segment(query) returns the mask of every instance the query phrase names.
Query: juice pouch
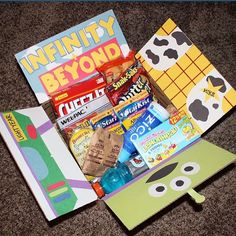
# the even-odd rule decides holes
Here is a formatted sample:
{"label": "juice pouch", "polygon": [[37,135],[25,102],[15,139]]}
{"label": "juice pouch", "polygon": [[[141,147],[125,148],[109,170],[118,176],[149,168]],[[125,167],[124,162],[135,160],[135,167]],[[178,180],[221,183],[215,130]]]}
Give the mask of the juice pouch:
{"label": "juice pouch", "polygon": [[142,67],[138,61],[136,61],[133,65],[128,68],[121,76],[110,84],[107,85],[105,91],[109,99],[113,106],[125,101],[138,94],[145,90],[149,93],[152,93],[151,86],[146,72],[143,67]]}
{"label": "juice pouch", "polygon": [[135,53],[134,51],[130,51],[127,57],[120,57],[116,59],[106,63],[101,66],[102,67],[96,68],[98,72],[102,74],[107,83],[110,83],[119,77],[127,69],[135,62]]}
{"label": "juice pouch", "polygon": [[145,90],[139,94],[124,102],[114,107],[114,110],[118,117],[122,123],[122,124],[126,130],[130,129],[131,125],[132,126],[139,116],[141,116],[153,100],[152,96]]}
{"label": "juice pouch", "polygon": [[92,126],[94,130],[100,127],[112,132],[112,131],[116,133],[117,134],[122,135],[124,132],[124,130],[121,125],[117,115],[116,114],[112,108],[103,112],[92,118],[91,119],[90,121]]}
{"label": "juice pouch", "polygon": [[[52,95],[51,97],[54,108],[58,116],[58,117],[62,117],[74,111],[83,105],[96,99],[101,97],[106,96],[104,90],[106,85],[105,81],[101,75],[98,75],[86,81],[77,84],[68,88],[57,93]],[[105,98],[101,100],[100,107],[109,105],[109,101],[108,99],[104,97]]]}

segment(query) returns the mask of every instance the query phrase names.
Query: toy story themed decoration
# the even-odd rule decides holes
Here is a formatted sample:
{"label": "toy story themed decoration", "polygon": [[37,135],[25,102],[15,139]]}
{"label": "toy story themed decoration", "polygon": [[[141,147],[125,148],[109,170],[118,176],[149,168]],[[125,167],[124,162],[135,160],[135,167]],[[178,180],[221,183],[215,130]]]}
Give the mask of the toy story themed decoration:
{"label": "toy story themed decoration", "polygon": [[[137,117],[131,121],[132,129],[123,130],[120,122],[116,122],[125,134],[126,142],[124,156],[119,161],[131,158],[131,154],[139,152],[139,160],[134,158],[136,167],[141,160],[145,162],[145,172],[139,175],[113,192],[102,198],[105,202],[129,230],[130,230],[187,193],[198,203],[204,202],[205,197],[195,191],[194,188],[234,161],[236,156],[200,138],[203,133],[225,114],[236,105],[236,92],[210,62],[173,21],[169,19],[153,36],[136,55],[141,64],[152,79],[150,79],[164,100],[173,104],[164,104],[172,106],[174,112],[168,121],[169,113],[157,103],[148,98],[147,103],[153,102]],[[0,132],[9,149],[47,219],[52,220],[96,200],[97,196],[70,152],[62,138],[54,127],[45,110],[55,122],[55,115],[49,104],[51,96],[79,82],[86,82],[97,74],[96,67],[119,57],[128,55],[129,48],[112,9],[39,43],[15,55],[17,60],[36,96],[39,102],[44,104],[38,107],[0,113]],[[93,108],[95,104],[92,91],[81,91],[89,95],[90,104],[85,104],[86,108]],[[150,114],[155,104],[157,112],[151,118]],[[114,108],[113,115],[122,115],[119,109]],[[85,120],[95,129],[96,125],[90,122],[95,119]],[[98,149],[105,145],[98,139]],[[86,113],[75,111],[77,117]],[[97,114],[104,119],[105,112]],[[61,115],[69,115],[69,110]],[[132,102],[125,105],[131,108]],[[154,124],[154,120],[156,125],[152,127],[147,124]],[[136,139],[130,139],[131,133]],[[137,109],[132,109],[134,115]],[[73,121],[71,117],[66,122]],[[74,100],[70,102],[75,106]]]}
{"label": "toy story themed decoration", "polygon": [[184,110],[200,133],[203,133],[225,114],[236,105],[236,92],[217,70],[193,43],[171,19],[168,19],[163,25],[136,55],[144,67],[155,81],[155,82],[177,109]]}
{"label": "toy story themed decoration", "polygon": [[97,198],[94,192],[81,171],[78,167],[75,161],[44,111],[41,107],[33,108],[1,113],[0,120],[0,126],[2,135],[16,162],[33,192],[47,219],[51,220],[56,218],[93,201]]}
{"label": "toy story themed decoration", "polygon": [[96,68],[100,66],[104,63],[123,55],[125,56],[129,53],[129,48],[113,11],[110,10],[68,29],[31,47],[16,54],[15,56],[30,85],[34,92],[40,104],[49,100],[51,94],[58,92],[74,84],[88,79],[97,74]]}
{"label": "toy story themed decoration", "polygon": [[153,168],[139,176],[119,189],[103,198],[106,203],[128,229],[130,230],[167,206],[182,196],[187,193],[198,203],[202,203],[205,199],[205,197],[195,192],[194,188],[231,163],[235,160],[235,155],[208,142],[202,139],[199,140],[180,152],[165,160]]}

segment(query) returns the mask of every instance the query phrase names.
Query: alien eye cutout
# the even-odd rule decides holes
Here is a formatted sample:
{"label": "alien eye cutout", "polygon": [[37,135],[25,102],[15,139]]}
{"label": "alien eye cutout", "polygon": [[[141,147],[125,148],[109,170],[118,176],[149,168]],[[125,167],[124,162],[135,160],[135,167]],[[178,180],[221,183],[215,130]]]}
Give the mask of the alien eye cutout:
{"label": "alien eye cutout", "polygon": [[184,164],[183,164],[181,168],[181,172],[186,175],[193,175],[198,173],[200,169],[200,165],[194,162],[188,162]]}
{"label": "alien eye cutout", "polygon": [[170,174],[176,167],[178,163],[176,162],[177,163],[173,163],[166,166],[162,168],[156,172],[151,176],[150,175],[149,179],[145,182],[148,183],[155,181],[164,177]]}
{"label": "alien eye cutout", "polygon": [[167,189],[166,185],[165,185],[161,183],[156,183],[149,187],[148,192],[150,196],[155,197],[161,197],[166,193]]}
{"label": "alien eye cutout", "polygon": [[171,188],[175,191],[182,191],[189,188],[191,184],[191,180],[188,177],[184,176],[181,176],[177,177],[171,180],[170,185]]}

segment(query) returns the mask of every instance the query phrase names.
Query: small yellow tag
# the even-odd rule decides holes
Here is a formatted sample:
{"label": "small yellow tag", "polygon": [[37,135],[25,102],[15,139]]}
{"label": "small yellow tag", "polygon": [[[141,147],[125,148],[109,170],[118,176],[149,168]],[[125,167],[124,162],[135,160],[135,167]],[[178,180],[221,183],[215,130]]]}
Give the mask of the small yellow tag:
{"label": "small yellow tag", "polygon": [[9,127],[17,141],[17,142],[26,141],[27,139],[27,138],[24,133],[19,124],[15,118],[12,112],[5,112],[7,113],[3,113],[3,115]]}

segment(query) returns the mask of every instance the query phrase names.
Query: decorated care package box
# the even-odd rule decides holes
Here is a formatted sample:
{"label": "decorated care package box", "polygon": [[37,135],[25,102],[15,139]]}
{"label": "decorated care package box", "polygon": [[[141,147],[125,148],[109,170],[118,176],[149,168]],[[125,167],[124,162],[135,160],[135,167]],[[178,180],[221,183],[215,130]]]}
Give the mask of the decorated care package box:
{"label": "decorated care package box", "polygon": [[[177,147],[179,139],[171,139],[172,144],[162,140],[162,147],[168,147],[168,158],[162,158],[167,154],[163,150],[157,153],[158,161],[155,165],[150,164],[150,169],[115,191],[107,195],[102,199],[130,231],[135,227],[182,196],[187,193],[198,203],[204,202],[204,197],[195,192],[194,188],[234,161],[234,155],[204,140],[200,136],[231,109],[236,105],[236,92],[217,70],[193,43],[170,18],[137,53],[136,57],[150,76],[152,84],[156,90],[181,112],[187,115],[187,124],[194,126],[200,135],[189,145],[178,146],[178,151],[171,155],[171,150]],[[0,119],[0,130],[4,140],[47,219],[51,220],[98,199],[96,194],[80,169],[74,158],[53,124],[52,113],[47,112],[50,106],[41,106],[19,110],[2,112]],[[129,48],[112,9],[16,54],[16,58],[40,104],[48,102],[53,94],[63,91],[70,86],[82,81],[88,81],[97,73],[95,68],[120,56],[127,56]],[[181,128],[177,127],[176,131],[182,139],[191,136],[188,127],[184,129],[184,133],[179,134]],[[138,142],[136,147],[142,151]],[[146,156],[151,159],[155,156]]]}

